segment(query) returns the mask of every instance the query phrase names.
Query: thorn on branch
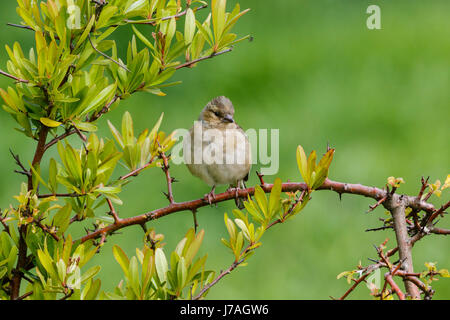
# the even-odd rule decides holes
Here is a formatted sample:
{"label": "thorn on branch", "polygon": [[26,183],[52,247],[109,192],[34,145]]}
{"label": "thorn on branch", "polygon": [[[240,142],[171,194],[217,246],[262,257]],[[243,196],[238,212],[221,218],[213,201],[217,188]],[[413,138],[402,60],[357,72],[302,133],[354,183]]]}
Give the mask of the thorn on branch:
{"label": "thorn on branch", "polygon": [[372,205],[369,206],[369,210],[367,211],[366,212],[366,213],[370,213],[371,212],[377,208],[379,206],[385,201],[386,201],[387,197],[388,196],[385,196],[379,200],[376,204]]}
{"label": "thorn on branch", "polygon": [[172,190],[172,183],[174,182],[170,175],[169,168],[170,168],[169,164],[169,160],[170,156],[166,156],[164,152],[160,152],[159,154],[159,158],[163,160],[162,167],[161,167],[164,173],[165,173],[168,191],[167,193],[163,191],[163,193],[166,197],[167,198],[171,205],[175,203]]}

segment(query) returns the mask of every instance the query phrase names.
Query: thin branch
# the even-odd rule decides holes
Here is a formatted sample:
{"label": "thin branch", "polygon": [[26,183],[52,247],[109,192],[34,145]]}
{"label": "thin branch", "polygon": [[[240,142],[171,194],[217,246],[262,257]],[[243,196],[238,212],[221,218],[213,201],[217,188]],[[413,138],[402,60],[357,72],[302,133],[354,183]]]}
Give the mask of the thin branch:
{"label": "thin branch", "polygon": [[76,130],[74,129],[70,129],[72,130],[68,130],[63,134],[61,134],[61,135],[54,138],[46,144],[44,149],[46,150],[50,148],[52,146],[60,141],[61,141],[71,135],[76,133]]}
{"label": "thin branch", "polygon": [[6,233],[11,234],[10,231],[9,227],[4,220],[5,220],[6,216],[6,213],[4,218],[2,215],[3,214],[1,210],[0,208],[0,222],[3,226]]}
{"label": "thin branch", "polygon": [[111,57],[97,49],[93,43],[91,39],[91,37],[89,33],[88,38],[90,43],[93,49],[98,53],[107,59],[113,62],[119,66],[120,67],[124,69],[129,72],[131,72],[126,66],[118,61],[117,61]]}
{"label": "thin branch", "polygon": [[450,206],[450,202],[449,200],[446,204],[442,205],[439,209],[434,212],[433,212],[424,225],[426,226],[439,216],[439,215],[444,213],[446,209],[448,209]]}
{"label": "thin branch", "polygon": [[260,186],[261,184],[262,186],[265,185],[264,178],[263,180],[264,175],[261,173],[257,171],[256,172],[256,173],[260,182]]}
{"label": "thin branch", "polygon": [[242,259],[241,261],[236,261],[227,269],[223,271],[211,282],[203,287],[200,291],[192,300],[199,300],[210,288],[216,284],[224,277],[228,274],[230,274],[236,267],[242,263]]}
{"label": "thin branch", "polygon": [[22,79],[12,75],[8,73],[3,71],[4,70],[0,70],[0,74],[10,78],[18,82],[25,83],[29,83],[29,80]]}
{"label": "thin branch", "polygon": [[384,226],[375,228],[367,229],[366,228],[365,232],[378,231],[387,229],[391,229],[394,227],[390,226]]}
{"label": "thin branch", "polygon": [[175,67],[176,70],[187,67],[190,67],[195,64],[201,61],[203,61],[232,51],[233,50],[232,46],[231,48],[229,48],[219,52],[216,52],[208,56],[199,58],[179,65]]}
{"label": "thin branch", "polygon": [[117,95],[113,95],[115,96],[97,113],[91,116],[91,117],[88,122],[92,122],[96,120],[106,113],[109,112],[110,108],[110,107],[121,97]]}
{"label": "thin branch", "polygon": [[56,193],[54,194],[42,194],[38,195],[38,198],[42,198],[57,197],[74,197],[74,198],[78,197],[82,197],[87,195],[87,194],[69,193]]}
{"label": "thin branch", "polygon": [[39,220],[35,219],[34,218],[33,223],[34,223],[41,229],[46,233],[47,233],[51,236],[57,241],[61,240],[60,239],[56,234],[45,225],[40,222]]}
{"label": "thin branch", "polygon": [[125,175],[120,177],[119,180],[124,180],[128,178],[133,176],[137,176],[140,172],[144,170],[152,164],[154,160],[154,157],[152,157],[148,163],[147,163],[143,166],[132,171]]}
{"label": "thin branch", "polygon": [[164,152],[161,152],[159,156],[163,161],[162,168],[165,174],[167,183],[168,192],[164,193],[169,201],[171,205],[175,203],[173,195],[172,186],[172,184],[174,181],[170,174],[169,169],[168,157],[166,156]]}
{"label": "thin branch", "polygon": [[358,279],[354,281],[354,284],[338,299],[340,300],[344,300],[354,289],[368,277],[371,273],[372,272],[368,272],[363,275]]}
{"label": "thin branch", "polygon": [[405,300],[405,295],[398,286],[393,279],[391,274],[390,273],[386,273],[385,276],[386,282],[388,282],[394,292],[396,293],[400,300]]}
{"label": "thin branch", "polygon": [[20,159],[19,155],[14,154],[12,150],[10,148],[9,150],[10,152],[17,165],[23,170],[21,171],[19,171],[15,170],[15,172],[26,175],[27,177],[31,177],[32,175],[30,170],[25,168],[25,167],[22,163]]}
{"label": "thin branch", "polygon": [[371,212],[377,208],[379,206],[385,201],[386,201],[387,197],[388,196],[386,196],[381,199],[374,205],[369,206],[369,210],[365,213],[369,213]]}
{"label": "thin branch", "polygon": [[429,177],[428,176],[425,180],[423,176],[421,178],[421,183],[422,185],[417,197],[419,201],[420,201],[422,197],[424,192],[428,186]]}
{"label": "thin branch", "polygon": [[23,300],[29,296],[33,294],[33,291],[29,291],[31,292],[28,292],[17,298],[17,300]]}
{"label": "thin branch", "polygon": [[[131,20],[127,19],[123,21],[131,24],[149,24],[154,26],[159,21],[164,21],[169,20],[173,18],[179,18],[187,14],[187,9],[177,14],[160,18],[148,19],[149,20],[139,21]],[[206,5],[203,5],[193,9],[194,12],[198,12],[197,11],[208,7],[207,3]]]}
{"label": "thin branch", "polygon": [[33,31],[36,31],[33,28],[27,25],[22,25],[10,23],[7,23],[8,26],[10,26],[18,28],[25,29]]}
{"label": "thin branch", "polygon": [[119,223],[120,222],[120,218],[118,216],[110,199],[108,198],[106,198],[106,200],[108,204],[110,210],[109,214],[113,216],[115,223]]}

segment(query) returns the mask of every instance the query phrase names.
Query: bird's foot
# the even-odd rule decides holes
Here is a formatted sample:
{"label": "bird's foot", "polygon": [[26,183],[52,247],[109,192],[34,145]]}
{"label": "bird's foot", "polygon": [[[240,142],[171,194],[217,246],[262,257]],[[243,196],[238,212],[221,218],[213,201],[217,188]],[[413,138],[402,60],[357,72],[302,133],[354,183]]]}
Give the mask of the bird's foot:
{"label": "bird's foot", "polygon": [[215,200],[215,187],[213,187],[209,193],[205,194],[204,199],[205,201],[209,203],[209,205],[212,205],[212,201]]}

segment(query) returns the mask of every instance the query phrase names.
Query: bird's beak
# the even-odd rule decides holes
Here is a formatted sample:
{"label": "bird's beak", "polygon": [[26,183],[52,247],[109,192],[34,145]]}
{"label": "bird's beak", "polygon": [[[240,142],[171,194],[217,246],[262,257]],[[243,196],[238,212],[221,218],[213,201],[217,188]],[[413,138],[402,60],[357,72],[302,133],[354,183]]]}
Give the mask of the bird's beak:
{"label": "bird's beak", "polygon": [[232,116],[228,114],[224,116],[223,120],[226,122],[234,123],[234,120]]}

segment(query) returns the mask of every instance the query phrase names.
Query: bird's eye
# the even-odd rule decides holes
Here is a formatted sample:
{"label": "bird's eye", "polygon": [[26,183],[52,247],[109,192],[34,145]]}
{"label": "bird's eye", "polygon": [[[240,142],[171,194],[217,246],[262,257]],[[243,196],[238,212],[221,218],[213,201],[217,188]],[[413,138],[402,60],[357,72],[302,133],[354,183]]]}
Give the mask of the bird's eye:
{"label": "bird's eye", "polygon": [[218,112],[214,112],[215,116],[220,117],[220,113]]}

